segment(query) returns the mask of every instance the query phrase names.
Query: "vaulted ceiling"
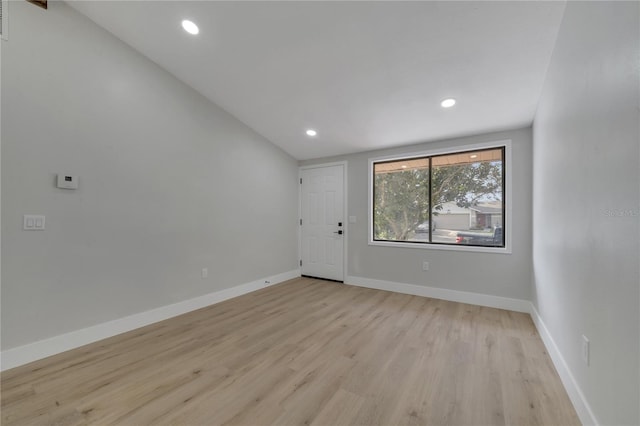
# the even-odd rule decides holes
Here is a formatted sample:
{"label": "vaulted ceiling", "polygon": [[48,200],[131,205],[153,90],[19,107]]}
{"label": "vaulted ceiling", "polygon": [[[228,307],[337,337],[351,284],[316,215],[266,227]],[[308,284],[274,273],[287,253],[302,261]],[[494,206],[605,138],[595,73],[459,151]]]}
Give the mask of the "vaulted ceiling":
{"label": "vaulted ceiling", "polygon": [[[526,126],[532,122],[565,6],[564,2],[455,2],[367,2],[272,2],[148,1],[73,1],[69,4],[299,160],[315,158]],[[193,36],[181,28],[182,19],[190,19],[199,26],[200,34]],[[451,108],[441,108],[441,100],[454,97],[458,102]],[[317,137],[306,136],[306,129],[317,129]]]}

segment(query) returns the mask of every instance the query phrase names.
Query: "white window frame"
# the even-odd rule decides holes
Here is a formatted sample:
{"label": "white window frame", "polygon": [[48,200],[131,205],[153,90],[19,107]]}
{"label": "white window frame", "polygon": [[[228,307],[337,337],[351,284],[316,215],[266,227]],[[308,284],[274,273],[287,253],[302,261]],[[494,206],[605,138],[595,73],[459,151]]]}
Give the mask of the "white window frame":
{"label": "white window frame", "polygon": [[[391,247],[469,252],[477,252],[503,254],[512,254],[512,224],[513,220],[512,209],[512,190],[511,171],[512,165],[511,140],[500,140],[488,142],[447,148],[441,148],[416,152],[399,154],[373,158],[368,159],[368,245],[372,246]],[[505,211],[503,225],[505,240],[505,247],[491,247],[421,243],[377,241],[373,237],[373,167],[375,163],[381,162],[440,155],[453,154],[461,152],[504,147],[503,171],[504,177]]]}

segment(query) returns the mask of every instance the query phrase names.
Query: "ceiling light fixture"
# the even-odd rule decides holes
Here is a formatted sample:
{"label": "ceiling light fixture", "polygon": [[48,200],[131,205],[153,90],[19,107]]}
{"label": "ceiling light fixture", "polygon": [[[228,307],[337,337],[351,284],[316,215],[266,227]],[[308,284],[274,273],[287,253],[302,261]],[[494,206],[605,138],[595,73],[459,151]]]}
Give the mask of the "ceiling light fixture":
{"label": "ceiling light fixture", "polygon": [[308,129],[307,131],[306,129],[306,134],[311,137],[313,137],[317,135],[317,131],[316,131],[312,129]]}
{"label": "ceiling light fixture", "polygon": [[189,20],[183,20],[182,22],[182,26],[185,31],[193,35],[197,35],[199,33],[199,29],[197,25],[193,22]]}
{"label": "ceiling light fixture", "polygon": [[443,99],[445,100],[441,101],[441,106],[444,108],[449,108],[455,105],[456,104],[456,100],[452,98],[447,98],[449,99]]}
{"label": "ceiling light fixture", "polygon": [[471,157],[469,158],[474,159],[478,157],[479,156],[475,154],[469,156]]}

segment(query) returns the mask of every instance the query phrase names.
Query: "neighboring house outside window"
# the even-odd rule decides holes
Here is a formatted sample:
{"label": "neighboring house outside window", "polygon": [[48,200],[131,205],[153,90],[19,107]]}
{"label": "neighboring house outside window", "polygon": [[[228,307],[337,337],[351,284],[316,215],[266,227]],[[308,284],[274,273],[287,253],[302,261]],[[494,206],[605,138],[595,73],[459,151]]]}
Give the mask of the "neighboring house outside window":
{"label": "neighboring house outside window", "polygon": [[510,155],[510,141],[505,142],[434,152],[429,152],[370,160],[370,234],[369,243],[375,245],[405,246],[470,250],[488,248],[492,251],[506,251],[508,247],[509,226],[507,187],[507,171]]}

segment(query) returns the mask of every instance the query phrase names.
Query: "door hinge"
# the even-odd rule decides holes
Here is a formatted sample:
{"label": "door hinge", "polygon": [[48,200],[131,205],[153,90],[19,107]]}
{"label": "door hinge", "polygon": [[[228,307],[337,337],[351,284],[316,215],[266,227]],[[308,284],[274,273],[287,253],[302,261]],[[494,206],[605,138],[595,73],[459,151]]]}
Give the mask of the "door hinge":
{"label": "door hinge", "polygon": [[299,263],[300,266],[302,266],[302,260],[300,260]]}
{"label": "door hinge", "polygon": [[300,184],[302,184],[302,178],[300,178]]}
{"label": "door hinge", "polygon": [[302,219],[299,220],[300,225],[302,225]]}

